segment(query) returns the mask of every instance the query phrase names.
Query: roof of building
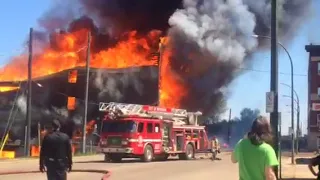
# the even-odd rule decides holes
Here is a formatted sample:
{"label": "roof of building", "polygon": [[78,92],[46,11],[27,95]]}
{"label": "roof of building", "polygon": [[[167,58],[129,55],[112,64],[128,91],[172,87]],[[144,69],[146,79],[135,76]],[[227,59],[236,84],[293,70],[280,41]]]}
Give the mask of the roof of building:
{"label": "roof of building", "polygon": [[314,51],[320,52],[320,45],[316,45],[310,44],[311,45],[306,45],[305,48],[306,51],[309,52],[316,52]]}

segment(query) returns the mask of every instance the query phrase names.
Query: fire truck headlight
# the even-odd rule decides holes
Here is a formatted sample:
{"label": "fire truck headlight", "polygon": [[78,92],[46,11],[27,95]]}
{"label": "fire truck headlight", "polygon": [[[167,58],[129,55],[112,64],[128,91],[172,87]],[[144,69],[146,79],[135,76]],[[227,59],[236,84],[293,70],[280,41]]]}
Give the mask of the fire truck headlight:
{"label": "fire truck headlight", "polygon": [[128,145],[129,143],[128,139],[124,139],[126,140],[122,140],[121,144],[124,145]]}
{"label": "fire truck headlight", "polygon": [[105,140],[101,140],[100,143],[101,146],[106,146],[107,145],[107,141]]}

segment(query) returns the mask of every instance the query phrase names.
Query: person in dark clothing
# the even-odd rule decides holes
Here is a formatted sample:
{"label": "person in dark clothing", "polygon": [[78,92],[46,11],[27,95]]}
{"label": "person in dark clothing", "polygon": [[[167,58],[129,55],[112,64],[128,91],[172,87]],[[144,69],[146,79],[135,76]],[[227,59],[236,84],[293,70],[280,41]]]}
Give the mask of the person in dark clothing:
{"label": "person in dark clothing", "polygon": [[71,172],[72,166],[72,152],[71,143],[68,135],[59,131],[60,127],[60,124],[58,120],[54,120],[51,125],[52,126],[48,128],[48,132],[43,139],[40,154],[39,168],[41,172],[47,171],[47,180],[67,180],[67,171]]}
{"label": "person in dark clothing", "polygon": [[[308,168],[309,166],[309,169],[314,176],[317,176],[317,180],[320,180],[320,172],[319,174],[320,170],[320,155],[319,155],[314,158],[312,158],[310,162]],[[316,173],[313,167],[315,166],[318,166],[318,172]]]}

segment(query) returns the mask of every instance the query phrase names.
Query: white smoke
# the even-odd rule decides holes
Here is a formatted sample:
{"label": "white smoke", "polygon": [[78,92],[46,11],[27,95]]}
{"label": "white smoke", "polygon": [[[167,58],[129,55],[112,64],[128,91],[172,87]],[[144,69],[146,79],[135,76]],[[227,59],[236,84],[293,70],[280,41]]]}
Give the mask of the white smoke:
{"label": "white smoke", "polygon": [[23,94],[24,95],[20,95],[17,99],[17,106],[22,113],[25,114],[26,114],[27,110],[27,97]]}
{"label": "white smoke", "polygon": [[118,101],[122,99],[123,97],[122,90],[126,89],[130,86],[134,87],[135,91],[136,90],[141,96],[143,92],[143,85],[139,79],[139,78],[136,71],[132,69],[127,69],[122,71],[126,71],[119,76],[115,76],[114,72],[108,71],[99,70],[96,74],[95,80],[94,83],[96,87],[100,90],[99,96],[102,97],[108,96],[114,100]]}
{"label": "white smoke", "polygon": [[[179,51],[174,54],[188,59],[190,61],[204,61],[233,62],[238,65],[241,65],[248,52],[252,51],[257,45],[256,39],[250,36],[254,34],[255,22],[255,15],[249,11],[247,6],[240,0],[203,0],[200,5],[199,0],[184,0],[183,2],[184,8],[176,11],[169,19],[169,23],[171,27],[169,31],[169,35],[172,39],[173,47],[184,46],[185,51]],[[193,57],[189,54],[196,54]]]}
{"label": "white smoke", "polygon": [[69,112],[67,108],[66,107],[62,108],[52,107],[52,108],[56,114],[64,118],[67,118],[69,116]]}

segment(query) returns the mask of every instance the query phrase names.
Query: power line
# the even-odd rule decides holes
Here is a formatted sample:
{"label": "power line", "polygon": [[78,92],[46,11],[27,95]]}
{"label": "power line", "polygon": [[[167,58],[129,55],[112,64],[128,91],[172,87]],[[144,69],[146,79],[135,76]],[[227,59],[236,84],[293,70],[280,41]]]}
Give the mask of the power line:
{"label": "power line", "polygon": [[[239,68],[237,69],[242,69],[248,71],[258,72],[263,73],[270,73],[270,71],[266,70],[262,70],[247,68]],[[308,75],[304,74],[294,74],[294,76],[301,76],[305,77]],[[292,75],[289,73],[279,72],[279,74],[286,75]]]}

